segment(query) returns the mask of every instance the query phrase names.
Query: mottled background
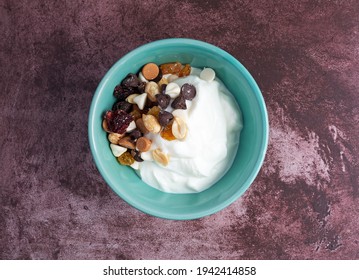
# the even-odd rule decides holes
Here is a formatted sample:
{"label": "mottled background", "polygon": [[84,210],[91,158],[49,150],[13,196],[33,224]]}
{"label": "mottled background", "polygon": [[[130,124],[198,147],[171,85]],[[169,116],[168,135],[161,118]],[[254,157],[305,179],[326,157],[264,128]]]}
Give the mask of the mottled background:
{"label": "mottled background", "polygon": [[[0,68],[1,72],[0,125],[0,179],[0,259],[359,259],[359,171],[358,167],[359,131],[359,1],[325,1],[253,1],[249,0],[203,1],[133,1],[127,0],[79,1],[1,0],[0,5]],[[223,48],[242,62],[258,82],[267,104],[271,129],[268,151],[263,167],[253,185],[241,198],[224,210],[211,216],[192,221],[170,221],[149,216],[129,206],[108,187],[95,167],[89,148],[87,136],[87,121],[90,103],[98,83],[114,62],[136,47],[151,41],[170,37],[186,37],[203,40]]]}

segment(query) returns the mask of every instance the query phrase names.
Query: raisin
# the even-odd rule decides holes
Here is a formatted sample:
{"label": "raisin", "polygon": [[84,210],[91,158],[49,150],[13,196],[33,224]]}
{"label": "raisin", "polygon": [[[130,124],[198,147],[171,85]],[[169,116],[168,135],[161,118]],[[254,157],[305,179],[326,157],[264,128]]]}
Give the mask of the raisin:
{"label": "raisin", "polygon": [[126,132],[126,130],[129,125],[133,120],[133,117],[129,114],[122,110],[118,110],[116,111],[107,111],[105,115],[105,118],[107,122],[108,127],[111,132],[122,134]]}
{"label": "raisin", "polygon": [[114,89],[113,95],[119,100],[117,101],[124,101],[127,97],[135,92],[133,88],[128,88],[124,86],[121,85],[117,85]]}
{"label": "raisin", "polygon": [[179,95],[179,96],[175,98],[171,104],[171,107],[175,109],[187,109],[186,102],[185,98],[181,95]]}
{"label": "raisin", "polygon": [[191,67],[190,64],[186,64],[181,70],[178,74],[179,77],[184,77],[190,75],[191,71]]}
{"label": "raisin", "polygon": [[141,82],[137,88],[140,93],[144,93],[145,92],[146,82]]}
{"label": "raisin", "polygon": [[122,110],[128,113],[130,113],[132,109],[132,104],[126,101],[120,101],[116,103],[115,103],[112,108],[113,111],[120,110]]}
{"label": "raisin", "polygon": [[173,135],[172,130],[172,123],[174,122],[170,122],[161,132],[160,134],[162,138],[169,141],[176,140],[176,137]]}
{"label": "raisin", "polygon": [[181,94],[184,98],[184,99],[188,100],[192,100],[196,95],[196,89],[193,85],[186,83],[181,87]]}
{"label": "raisin", "polygon": [[122,165],[132,165],[135,161],[134,157],[132,156],[130,152],[126,151],[126,152],[122,154],[122,155],[117,158],[118,162]]}
{"label": "raisin", "polygon": [[147,113],[148,114],[152,115],[158,119],[159,114],[161,109],[157,106],[153,106],[152,109],[151,107]]}
{"label": "raisin", "polygon": [[142,160],[140,151],[133,149],[134,150],[130,150],[132,151],[130,152],[133,157],[135,161],[139,162],[143,162],[143,158]]}
{"label": "raisin", "polygon": [[168,63],[160,65],[160,68],[162,72],[162,74],[178,74],[182,69],[182,64],[179,62],[176,62],[172,63]]}
{"label": "raisin", "polygon": [[121,85],[127,88],[135,88],[139,86],[140,86],[141,82],[138,78],[137,75],[133,74],[134,73],[129,73],[123,80],[121,83]]}
{"label": "raisin", "polygon": [[161,111],[158,116],[159,122],[162,127],[166,127],[174,117],[172,114],[172,113],[165,111]]}
{"label": "raisin", "polygon": [[168,106],[170,102],[171,98],[168,94],[162,93],[160,93],[155,96],[159,106],[160,107],[163,109],[166,109]]}
{"label": "raisin", "polygon": [[133,130],[133,131],[129,133],[130,138],[133,140],[135,140],[143,136],[142,135],[142,134],[140,130],[138,129],[137,129]]}

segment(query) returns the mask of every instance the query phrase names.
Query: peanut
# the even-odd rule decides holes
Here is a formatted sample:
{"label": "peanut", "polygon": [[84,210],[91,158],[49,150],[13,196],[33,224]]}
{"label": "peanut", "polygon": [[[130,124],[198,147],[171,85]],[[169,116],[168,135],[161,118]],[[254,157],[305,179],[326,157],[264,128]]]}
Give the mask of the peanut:
{"label": "peanut", "polygon": [[172,126],[172,133],[176,138],[176,139],[180,140],[184,140],[186,138],[187,134],[187,126],[185,122],[180,118],[178,117],[174,117],[174,120]]}
{"label": "peanut", "polygon": [[152,115],[147,115],[143,114],[142,117],[144,125],[149,132],[155,133],[159,133],[161,129],[161,127],[157,119]]}
{"label": "peanut", "polygon": [[128,136],[126,136],[122,138],[118,141],[118,145],[119,145],[126,148],[131,149],[135,149],[135,144],[132,142],[130,137]]}
{"label": "peanut", "polygon": [[161,149],[158,148],[152,151],[152,155],[155,161],[160,164],[164,166],[167,166],[169,163],[169,156],[167,154],[163,153]]}
{"label": "peanut", "polygon": [[136,125],[139,130],[144,134],[150,133],[149,132],[149,130],[145,127],[144,122],[142,118],[142,117],[136,120]]}
{"label": "peanut", "polygon": [[123,137],[123,134],[114,133],[110,133],[108,136],[108,140],[113,144],[118,144],[119,140]]}

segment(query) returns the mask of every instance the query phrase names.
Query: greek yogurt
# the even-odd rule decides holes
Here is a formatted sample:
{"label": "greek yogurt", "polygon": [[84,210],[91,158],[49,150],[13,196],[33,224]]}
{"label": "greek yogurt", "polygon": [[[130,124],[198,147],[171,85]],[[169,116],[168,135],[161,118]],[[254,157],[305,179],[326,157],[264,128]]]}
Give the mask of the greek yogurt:
{"label": "greek yogurt", "polygon": [[[220,80],[214,77],[213,73],[209,70],[202,71],[202,69],[192,68],[191,75],[171,81],[180,87],[186,83],[194,85],[196,89],[196,96],[192,101],[186,100],[187,110],[174,109],[169,105],[166,110],[184,121],[187,127],[186,139],[169,141],[154,133],[146,135],[152,142],[151,149],[141,154],[144,162],[136,163],[136,171],[143,181],[152,187],[168,193],[193,193],[203,191],[217,182],[228,170],[232,164],[238,148],[242,126],[242,119],[240,110],[232,95]],[[165,166],[153,160],[153,153],[155,149],[159,149],[169,156],[169,163]]]}

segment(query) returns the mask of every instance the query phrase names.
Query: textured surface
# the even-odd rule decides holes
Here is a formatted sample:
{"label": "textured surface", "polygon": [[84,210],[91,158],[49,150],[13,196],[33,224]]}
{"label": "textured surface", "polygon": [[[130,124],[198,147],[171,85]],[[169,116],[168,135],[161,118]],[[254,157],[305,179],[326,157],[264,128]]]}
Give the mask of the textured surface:
{"label": "textured surface", "polygon": [[[332,259],[359,259],[359,103],[359,1],[353,1],[241,1],[114,1],[16,1],[2,0],[0,6],[0,65],[1,69],[0,136],[0,259]],[[87,118],[91,99],[98,83],[113,63],[132,49],[146,42],[168,37],[187,37],[206,41],[227,50],[244,64],[258,82],[267,103],[271,128],[269,149],[264,165],[257,179],[243,197],[221,212],[195,221],[169,221],[148,216],[131,207],[113,193],[100,176],[92,160],[87,139]]]}

